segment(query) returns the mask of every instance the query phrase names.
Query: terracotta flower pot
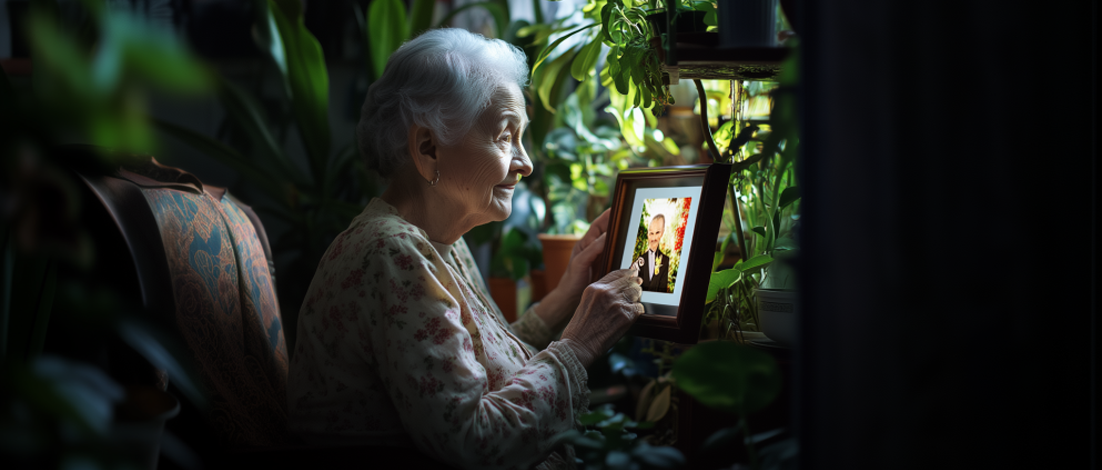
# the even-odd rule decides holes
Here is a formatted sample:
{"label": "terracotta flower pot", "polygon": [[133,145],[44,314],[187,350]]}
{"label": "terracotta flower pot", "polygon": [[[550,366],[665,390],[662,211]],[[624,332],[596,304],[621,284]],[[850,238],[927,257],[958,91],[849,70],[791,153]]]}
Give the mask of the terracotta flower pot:
{"label": "terracotta flower pot", "polygon": [[536,269],[530,271],[530,275],[532,292],[532,302],[540,301],[547,293],[546,280],[546,271],[542,270],[534,270]]}
{"label": "terracotta flower pot", "polygon": [[516,322],[517,316],[517,287],[516,282],[509,278],[489,277],[489,288],[494,301],[499,307],[508,323]]}
{"label": "terracotta flower pot", "polygon": [[543,247],[543,256],[546,274],[545,281],[545,292],[550,292],[556,288],[568,266],[574,245],[581,239],[581,235],[559,235],[541,234],[537,235]]}

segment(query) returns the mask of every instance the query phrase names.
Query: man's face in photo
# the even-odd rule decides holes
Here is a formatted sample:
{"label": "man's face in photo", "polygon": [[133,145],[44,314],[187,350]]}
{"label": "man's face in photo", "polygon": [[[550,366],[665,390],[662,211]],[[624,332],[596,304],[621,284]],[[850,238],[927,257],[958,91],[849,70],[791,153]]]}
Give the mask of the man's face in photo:
{"label": "man's face in photo", "polygon": [[664,233],[664,220],[661,218],[653,218],[649,226],[648,238],[650,250],[657,252],[659,243]]}

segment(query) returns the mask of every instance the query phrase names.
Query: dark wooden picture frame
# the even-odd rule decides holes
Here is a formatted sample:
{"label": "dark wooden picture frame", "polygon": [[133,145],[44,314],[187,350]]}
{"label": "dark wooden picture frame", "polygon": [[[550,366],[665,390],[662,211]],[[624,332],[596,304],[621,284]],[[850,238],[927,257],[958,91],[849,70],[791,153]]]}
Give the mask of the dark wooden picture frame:
{"label": "dark wooden picture frame", "polygon": [[660,305],[643,302],[648,312],[637,319],[631,333],[637,336],[686,344],[696,344],[699,335],[714,255],[732,165],[721,163],[707,165],[680,166],[623,170],[618,174],[615,188],[613,192],[608,234],[604,254],[595,273],[595,280],[621,267],[628,240],[635,240],[638,220],[631,220],[635,206],[641,207],[645,200],[637,200],[639,189],[701,187],[695,218],[686,221],[694,226],[687,256],[681,252],[680,297],[673,296],[677,305]]}

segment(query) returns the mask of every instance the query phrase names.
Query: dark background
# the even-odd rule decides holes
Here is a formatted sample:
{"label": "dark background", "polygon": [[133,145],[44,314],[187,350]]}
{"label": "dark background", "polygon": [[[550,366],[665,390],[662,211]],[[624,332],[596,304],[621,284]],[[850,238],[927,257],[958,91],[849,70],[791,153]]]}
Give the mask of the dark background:
{"label": "dark background", "polygon": [[1097,93],[1097,2],[920,1],[900,2],[806,0],[801,3],[803,131],[803,319],[796,402],[803,468],[1097,468]]}

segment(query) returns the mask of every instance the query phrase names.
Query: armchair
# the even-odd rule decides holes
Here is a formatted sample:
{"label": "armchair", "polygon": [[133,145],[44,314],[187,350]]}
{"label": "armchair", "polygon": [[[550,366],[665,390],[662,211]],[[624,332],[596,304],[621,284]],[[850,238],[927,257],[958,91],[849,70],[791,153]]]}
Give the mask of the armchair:
{"label": "armchair", "polygon": [[[274,264],[264,228],[254,211],[221,188],[204,185],[193,174],[161,165],[152,158],[147,164],[123,169],[110,176],[81,175],[120,231],[135,264],[143,305],[165,325],[171,325],[189,351],[210,404],[204,410],[187,403],[179,417],[170,421],[166,427],[197,452],[206,468],[260,467],[289,468],[325,462],[328,467],[382,460],[433,468],[443,466],[412,449],[377,447],[321,448],[306,446],[287,433],[286,384],[288,372],[288,355],[275,287]],[[159,387],[164,390],[171,378],[162,373]]]}

